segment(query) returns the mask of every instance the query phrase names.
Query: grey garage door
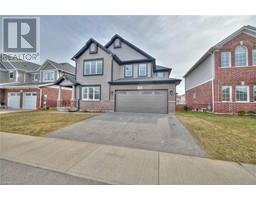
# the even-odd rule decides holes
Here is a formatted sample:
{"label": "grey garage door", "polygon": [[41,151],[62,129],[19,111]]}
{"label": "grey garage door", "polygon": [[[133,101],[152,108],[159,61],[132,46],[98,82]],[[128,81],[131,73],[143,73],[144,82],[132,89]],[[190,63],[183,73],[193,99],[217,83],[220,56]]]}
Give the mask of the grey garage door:
{"label": "grey garage door", "polygon": [[127,112],[148,113],[159,113],[166,114],[167,112],[167,90],[135,90],[131,91],[118,91],[116,92],[116,96],[115,111],[118,112]]}

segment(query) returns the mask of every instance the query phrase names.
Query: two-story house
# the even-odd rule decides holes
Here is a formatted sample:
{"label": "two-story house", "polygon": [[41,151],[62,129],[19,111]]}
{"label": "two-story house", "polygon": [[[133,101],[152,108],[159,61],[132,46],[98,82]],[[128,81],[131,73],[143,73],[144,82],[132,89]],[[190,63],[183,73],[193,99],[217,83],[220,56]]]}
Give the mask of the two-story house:
{"label": "two-story house", "polygon": [[91,38],[80,51],[71,58],[76,62],[75,96],[75,100],[78,101],[78,106],[80,110],[112,111],[122,112],[160,113],[170,113],[175,112],[176,98],[176,85],[180,83],[180,79],[169,78],[172,69],[170,68],[157,65],[155,58],[151,56],[126,40],[118,35],[116,35],[104,46]]}
{"label": "two-story house", "polygon": [[208,50],[184,76],[185,80],[186,100],[186,104],[193,109],[207,109],[214,112],[225,113],[235,113],[239,111],[256,111],[256,28],[251,26],[244,26]]}
{"label": "two-story house", "polygon": [[[60,77],[66,74],[74,75],[75,69],[73,66],[67,63],[57,63],[50,60],[45,61],[43,65],[40,65],[22,60],[2,54],[0,54],[0,103],[1,107],[16,109],[35,109],[47,107],[57,107],[57,99],[59,91],[56,86],[52,86],[56,81]],[[68,88],[63,88],[62,95],[63,100],[69,101],[71,96],[71,90]]]}

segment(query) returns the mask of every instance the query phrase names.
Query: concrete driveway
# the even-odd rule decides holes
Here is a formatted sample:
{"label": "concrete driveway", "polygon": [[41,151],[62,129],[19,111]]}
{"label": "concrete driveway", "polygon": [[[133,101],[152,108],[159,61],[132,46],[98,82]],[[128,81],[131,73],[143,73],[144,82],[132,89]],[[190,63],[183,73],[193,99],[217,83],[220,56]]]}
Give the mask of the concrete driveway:
{"label": "concrete driveway", "polygon": [[205,152],[201,149],[189,132],[183,126],[177,119],[175,115],[157,114],[122,113],[106,113],[88,120],[83,121],[65,128],[58,130],[47,135],[49,137],[61,138],[82,141],[104,144],[138,148],[157,151],[174,153],[197,156],[204,156]]}

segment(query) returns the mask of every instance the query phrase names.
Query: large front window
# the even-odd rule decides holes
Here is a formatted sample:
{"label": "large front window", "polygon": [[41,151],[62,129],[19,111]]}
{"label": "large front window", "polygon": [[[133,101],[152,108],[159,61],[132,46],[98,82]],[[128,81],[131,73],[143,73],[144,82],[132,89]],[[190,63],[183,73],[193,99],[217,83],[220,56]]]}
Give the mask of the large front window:
{"label": "large front window", "polygon": [[96,101],[100,100],[100,86],[90,86],[86,87],[83,87],[82,90],[82,100],[91,101]]}
{"label": "large front window", "polygon": [[221,52],[221,67],[230,67],[231,65],[231,61],[230,63],[231,59],[230,52]]}
{"label": "large front window", "polygon": [[125,67],[125,77],[132,77],[133,75],[133,66],[131,65],[125,65],[124,69]]}
{"label": "large front window", "polygon": [[221,92],[222,96],[222,101],[225,102],[230,102],[232,97],[232,86],[222,86]]}
{"label": "large front window", "polygon": [[236,101],[241,102],[248,102],[249,100],[249,87],[247,86],[236,86]]}
{"label": "large front window", "polygon": [[43,74],[43,80],[46,81],[53,81],[54,79],[54,71],[44,71]]}
{"label": "large front window", "polygon": [[138,68],[139,66],[139,77],[145,77],[146,76],[147,68],[146,70],[147,66],[146,64],[139,64]]}
{"label": "large front window", "polygon": [[235,52],[235,65],[238,66],[247,66],[247,51],[246,47],[239,45],[241,46],[236,47]]}
{"label": "large front window", "polygon": [[103,73],[103,61],[102,59],[99,59],[95,60],[90,60],[84,61],[84,75],[102,75]]}
{"label": "large front window", "polygon": [[255,65],[256,67],[256,48],[254,49],[253,49],[252,53],[253,51],[253,65]]}

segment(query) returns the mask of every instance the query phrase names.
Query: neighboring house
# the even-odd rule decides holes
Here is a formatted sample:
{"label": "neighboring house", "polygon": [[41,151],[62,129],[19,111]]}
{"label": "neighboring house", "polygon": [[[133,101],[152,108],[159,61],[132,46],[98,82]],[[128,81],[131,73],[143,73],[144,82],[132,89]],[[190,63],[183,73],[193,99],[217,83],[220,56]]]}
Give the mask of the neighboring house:
{"label": "neighboring house", "polygon": [[156,65],[155,57],[154,58],[118,35],[116,35],[104,46],[93,39],[90,39],[80,51],[72,58],[76,63],[76,79],[70,82],[75,90],[73,92],[75,101],[78,101],[78,106],[80,110],[115,111],[120,112],[162,113],[171,113],[175,112],[176,98],[176,85],[180,83],[179,79],[169,78],[172,69],[165,67]]}
{"label": "neighboring house", "polygon": [[181,105],[185,104],[185,94],[181,94],[183,95],[177,95],[176,104],[183,104]]}
{"label": "neighboring house", "polygon": [[197,62],[184,76],[185,80],[186,100],[186,104],[193,109],[207,109],[214,112],[225,113],[234,113],[240,111],[256,111],[256,28],[251,26],[244,26],[208,50]]}
{"label": "neighboring house", "polygon": [[[46,107],[57,107],[58,88],[55,86],[51,86],[56,80],[64,74],[74,74],[75,68],[71,65],[67,63],[56,63],[52,61],[48,60],[41,66],[37,64],[29,62],[5,55],[6,54],[0,54],[0,99],[1,107],[4,107],[16,109],[34,109]],[[71,96],[71,90],[63,88],[62,96],[64,100],[69,101]]]}

